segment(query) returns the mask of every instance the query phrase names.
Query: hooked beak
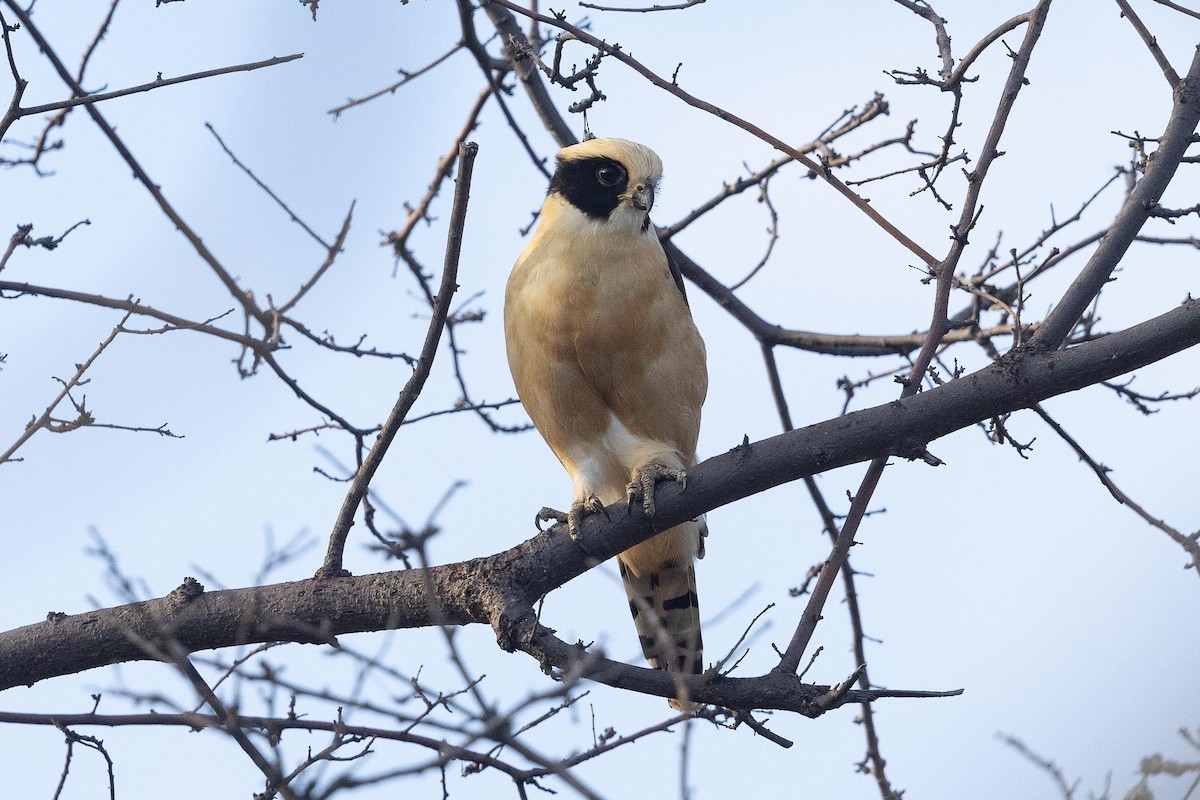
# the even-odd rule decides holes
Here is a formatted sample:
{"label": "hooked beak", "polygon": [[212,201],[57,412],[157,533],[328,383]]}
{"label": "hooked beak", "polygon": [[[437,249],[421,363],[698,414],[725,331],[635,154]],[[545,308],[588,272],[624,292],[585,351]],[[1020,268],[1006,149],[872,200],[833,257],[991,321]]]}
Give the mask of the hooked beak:
{"label": "hooked beak", "polygon": [[631,196],[631,201],[635,208],[648,212],[652,209],[654,202],[655,195],[653,186],[639,183],[635,186]]}

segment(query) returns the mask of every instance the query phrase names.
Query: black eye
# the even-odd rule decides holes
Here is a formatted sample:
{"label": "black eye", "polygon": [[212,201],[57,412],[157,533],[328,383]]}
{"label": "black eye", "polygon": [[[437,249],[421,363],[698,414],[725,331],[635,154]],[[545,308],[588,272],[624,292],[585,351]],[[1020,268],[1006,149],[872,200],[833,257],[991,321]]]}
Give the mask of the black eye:
{"label": "black eye", "polygon": [[625,170],[620,166],[616,164],[608,164],[599,167],[596,174],[598,182],[603,186],[610,187],[615,186],[623,180],[625,176]]}

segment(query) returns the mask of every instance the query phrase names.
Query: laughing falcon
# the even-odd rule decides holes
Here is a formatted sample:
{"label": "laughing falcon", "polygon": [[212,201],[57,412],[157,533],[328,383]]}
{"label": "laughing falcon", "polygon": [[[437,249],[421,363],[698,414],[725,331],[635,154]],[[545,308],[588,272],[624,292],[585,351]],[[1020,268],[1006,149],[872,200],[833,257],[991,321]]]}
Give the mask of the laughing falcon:
{"label": "laughing falcon", "polygon": [[[640,500],[647,517],[654,514],[654,488],[657,480],[682,480],[693,465],[707,380],[704,345],[690,314],[679,273],[669,263],[649,217],[663,165],[648,147],[624,139],[607,138],[588,141],[561,149],[536,231],[515,265],[507,285],[504,316],[508,359],[517,392],[534,424],[573,479],[574,499],[566,522],[573,538],[584,514]],[[679,673],[700,673],[704,669],[694,563],[703,553],[704,521],[699,519],[668,529],[617,556],[643,652],[653,667]],[[686,698],[671,705],[687,709]]]}

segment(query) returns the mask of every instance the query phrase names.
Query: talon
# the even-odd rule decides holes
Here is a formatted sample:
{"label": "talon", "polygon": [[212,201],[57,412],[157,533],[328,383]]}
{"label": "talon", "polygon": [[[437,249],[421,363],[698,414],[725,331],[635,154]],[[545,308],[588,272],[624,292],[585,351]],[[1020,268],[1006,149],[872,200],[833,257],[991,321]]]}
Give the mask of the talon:
{"label": "talon", "polygon": [[637,470],[632,482],[627,487],[628,502],[631,507],[635,498],[640,496],[642,500],[643,511],[647,517],[653,517],[655,513],[654,491],[657,482],[670,479],[682,484],[681,488],[686,488],[687,474],[685,470],[676,468],[657,462],[653,462]]}
{"label": "talon", "polygon": [[553,521],[557,524],[567,523],[569,519],[568,515],[555,509],[548,507],[543,507],[535,516],[535,526],[539,532],[545,532],[541,525],[545,522]]}
{"label": "talon", "polygon": [[596,513],[603,513],[605,518],[609,519],[607,511],[603,504],[596,495],[592,494],[580,501],[574,501],[567,517],[568,531],[573,541],[580,537],[579,525],[587,514]]}
{"label": "talon", "polygon": [[605,517],[606,521],[610,521],[611,519],[605,506],[596,495],[591,495],[584,504],[591,513],[600,513]]}

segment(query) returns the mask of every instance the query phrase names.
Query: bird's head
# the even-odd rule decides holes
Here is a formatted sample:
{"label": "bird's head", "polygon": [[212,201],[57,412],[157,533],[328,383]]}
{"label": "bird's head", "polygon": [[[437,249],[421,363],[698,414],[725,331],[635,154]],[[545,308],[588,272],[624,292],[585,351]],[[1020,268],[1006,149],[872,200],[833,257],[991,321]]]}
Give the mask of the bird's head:
{"label": "bird's head", "polygon": [[561,149],[557,155],[557,168],[550,185],[549,194],[556,194],[591,219],[644,230],[649,226],[649,213],[653,206],[657,186],[662,174],[662,162],[654,151],[638,143],[618,138],[597,138]]}

